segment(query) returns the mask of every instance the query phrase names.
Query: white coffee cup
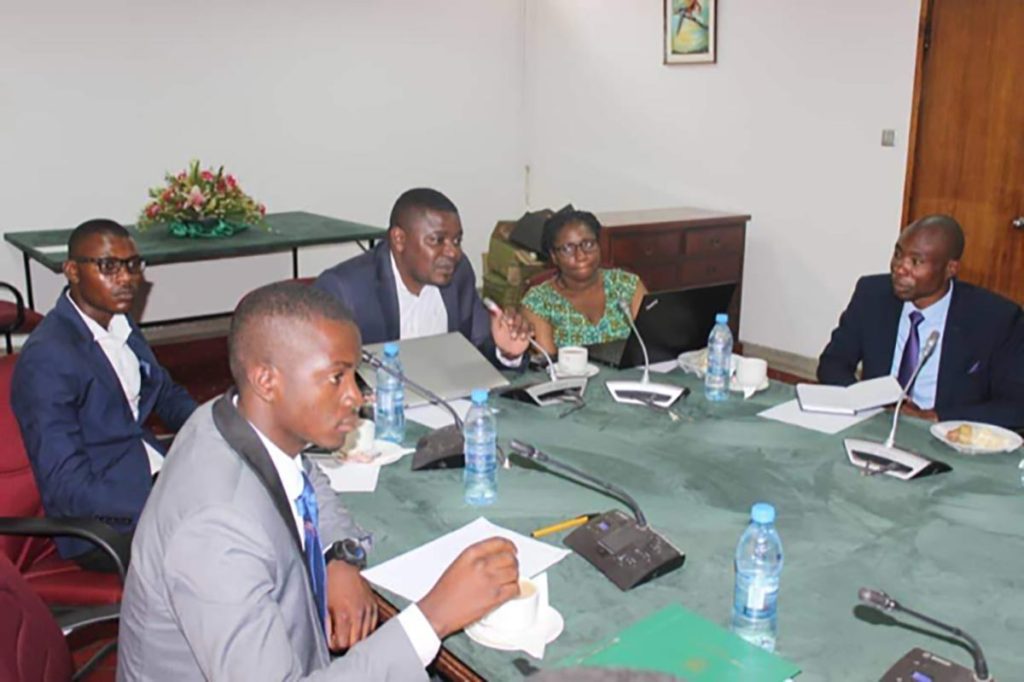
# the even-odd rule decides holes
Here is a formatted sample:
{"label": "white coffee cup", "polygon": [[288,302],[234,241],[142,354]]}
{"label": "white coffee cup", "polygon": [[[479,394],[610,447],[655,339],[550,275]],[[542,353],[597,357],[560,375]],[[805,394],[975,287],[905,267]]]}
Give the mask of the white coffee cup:
{"label": "white coffee cup", "polygon": [[356,452],[367,453],[372,450],[375,440],[375,425],[372,420],[362,419],[357,428],[347,433],[341,451],[346,454]]}
{"label": "white coffee cup", "polygon": [[741,387],[755,388],[761,385],[767,377],[767,363],[765,359],[758,358],[739,357],[736,368],[736,381]]}
{"label": "white coffee cup", "polygon": [[557,373],[567,375],[579,375],[586,372],[588,361],[588,351],[585,347],[579,346],[566,346],[558,348]]}
{"label": "white coffee cup", "polygon": [[515,633],[529,630],[535,625],[539,617],[540,603],[540,592],[536,584],[531,580],[522,577],[519,582],[520,592],[519,596],[509,600],[489,613],[481,619],[480,624],[489,628],[508,633]]}

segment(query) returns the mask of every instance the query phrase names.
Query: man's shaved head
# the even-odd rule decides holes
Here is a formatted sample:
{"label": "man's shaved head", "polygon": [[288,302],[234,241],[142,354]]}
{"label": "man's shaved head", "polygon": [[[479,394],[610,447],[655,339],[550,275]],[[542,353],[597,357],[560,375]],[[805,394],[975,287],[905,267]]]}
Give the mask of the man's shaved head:
{"label": "man's shaved head", "polygon": [[924,217],[914,222],[906,228],[906,232],[926,231],[940,237],[947,247],[947,251],[949,260],[961,260],[965,246],[965,237],[961,226],[952,216],[941,214],[932,214]]}
{"label": "man's shaved head", "polygon": [[342,302],[328,294],[307,284],[289,281],[266,285],[247,294],[238,305],[232,317],[228,339],[230,368],[235,384],[241,392],[246,383],[246,370],[253,363],[278,364],[288,359],[284,355],[292,349],[295,341],[301,341],[304,331],[310,324],[323,320],[355,325],[351,314]]}

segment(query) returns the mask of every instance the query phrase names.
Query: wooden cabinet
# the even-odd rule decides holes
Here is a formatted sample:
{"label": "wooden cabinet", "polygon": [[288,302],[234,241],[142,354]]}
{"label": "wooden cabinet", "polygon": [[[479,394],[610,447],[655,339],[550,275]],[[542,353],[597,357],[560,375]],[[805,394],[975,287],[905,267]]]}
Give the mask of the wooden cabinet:
{"label": "wooden cabinet", "polygon": [[737,286],[729,311],[730,323],[735,339],[739,339],[739,321],[746,224],[751,216],[694,208],[674,208],[620,212],[607,212],[596,214],[603,227],[600,238],[604,266],[623,268],[638,274],[650,291],[663,291],[734,282]]}

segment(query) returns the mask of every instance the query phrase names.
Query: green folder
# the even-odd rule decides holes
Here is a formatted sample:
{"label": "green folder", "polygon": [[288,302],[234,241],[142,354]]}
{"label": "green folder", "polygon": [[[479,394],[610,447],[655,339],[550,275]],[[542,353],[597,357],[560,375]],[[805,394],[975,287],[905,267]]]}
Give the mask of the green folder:
{"label": "green folder", "polygon": [[731,632],[691,612],[680,605],[671,605],[634,624],[598,647],[590,647],[556,663],[557,668],[581,666],[639,670],[668,674],[689,682],[782,682],[800,673],[797,666],[744,640]]}

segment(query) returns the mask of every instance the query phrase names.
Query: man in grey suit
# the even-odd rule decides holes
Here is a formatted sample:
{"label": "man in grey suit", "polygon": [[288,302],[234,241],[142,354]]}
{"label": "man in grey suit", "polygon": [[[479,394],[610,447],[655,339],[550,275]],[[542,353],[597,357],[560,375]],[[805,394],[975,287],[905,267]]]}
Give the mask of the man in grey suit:
{"label": "man in grey suit", "polygon": [[[361,395],[354,380],[362,349],[358,331],[345,307],[329,295],[302,284],[278,283],[247,294],[234,313],[228,342],[235,389],[198,409],[181,430],[139,521],[123,601],[120,631],[118,680],[426,680],[424,668],[435,656],[443,639],[519,593],[514,544],[496,537],[470,547],[454,561],[427,596],[372,633],[377,613],[365,605],[368,588],[349,563],[359,552],[358,539],[367,537],[348,515],[321,471],[298,454],[310,442],[334,450],[356,424]],[[351,645],[345,656],[332,660],[328,648]]]}

